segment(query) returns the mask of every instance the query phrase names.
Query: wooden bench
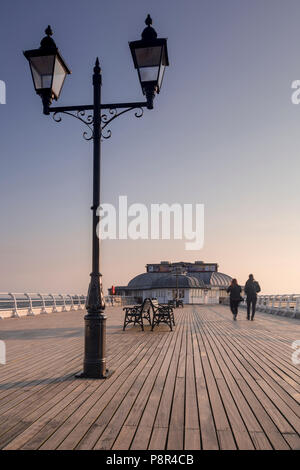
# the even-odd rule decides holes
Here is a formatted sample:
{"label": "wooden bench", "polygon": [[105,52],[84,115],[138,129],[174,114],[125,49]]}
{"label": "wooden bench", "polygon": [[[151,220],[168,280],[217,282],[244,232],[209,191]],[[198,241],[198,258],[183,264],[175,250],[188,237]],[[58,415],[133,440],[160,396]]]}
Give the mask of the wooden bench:
{"label": "wooden bench", "polygon": [[173,309],[174,308],[169,305],[163,305],[158,303],[157,299],[152,299],[151,304],[153,313],[152,326],[151,330],[153,331],[155,325],[159,325],[161,323],[165,323],[169,326],[171,331],[172,331],[172,325],[176,326],[175,325],[175,323]]}
{"label": "wooden bench", "polygon": [[151,300],[147,297],[142,304],[131,307],[124,307],[123,309],[125,312],[123,331],[124,331],[126,327],[129,323],[133,323],[134,325],[139,324],[144,332],[144,328],[143,319],[144,319],[148,320],[150,325],[152,325],[150,313],[151,309]]}

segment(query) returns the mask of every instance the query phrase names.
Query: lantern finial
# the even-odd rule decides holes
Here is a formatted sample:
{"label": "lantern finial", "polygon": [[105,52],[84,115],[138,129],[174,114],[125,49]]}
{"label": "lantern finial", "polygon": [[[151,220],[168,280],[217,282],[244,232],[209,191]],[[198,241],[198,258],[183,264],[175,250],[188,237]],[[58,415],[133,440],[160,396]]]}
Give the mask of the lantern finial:
{"label": "lantern finial", "polygon": [[53,32],[50,25],[48,25],[48,26],[45,30],[46,35],[48,36],[52,36],[53,34]]}
{"label": "lantern finial", "polygon": [[51,37],[53,34],[53,32],[50,25],[48,25],[48,26],[45,30],[46,36],[41,40],[40,47],[44,49],[57,50],[57,47],[54,41]]}
{"label": "lantern finial", "polygon": [[148,14],[146,19],[145,22],[145,23],[147,26],[151,26],[152,24],[152,19],[150,15],[151,14]]}
{"label": "lantern finial", "polygon": [[142,39],[148,41],[149,41],[153,40],[157,38],[157,34],[153,27],[151,26],[152,24],[152,19],[150,16],[150,14],[148,14],[147,19],[146,17],[145,24],[148,26],[143,30],[142,35]]}

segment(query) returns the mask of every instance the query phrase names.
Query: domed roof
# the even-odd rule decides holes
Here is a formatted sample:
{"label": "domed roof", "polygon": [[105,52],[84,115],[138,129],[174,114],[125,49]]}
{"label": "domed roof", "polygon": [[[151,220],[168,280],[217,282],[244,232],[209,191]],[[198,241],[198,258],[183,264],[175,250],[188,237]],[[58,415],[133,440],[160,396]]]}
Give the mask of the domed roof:
{"label": "domed roof", "polygon": [[[200,272],[196,273],[178,274],[178,288],[193,288],[216,287],[227,287],[231,282],[232,278],[225,274],[217,272]],[[144,273],[136,276],[128,283],[128,288],[140,290],[141,289],[172,288],[176,288],[176,275],[171,273]]]}
{"label": "domed roof", "polygon": [[231,284],[232,278],[231,276],[218,272],[213,272],[210,281],[210,285],[213,287],[227,287]]}
{"label": "domed roof", "polygon": [[191,288],[204,287],[204,282],[197,278],[198,277],[188,275],[180,274],[179,273],[177,281],[176,279],[176,275],[174,274],[167,274],[160,278],[156,283],[154,287],[157,288],[176,288],[178,284],[178,288]]}
{"label": "domed roof", "polygon": [[166,275],[167,274],[157,273],[142,273],[133,278],[128,284],[128,287],[132,288],[141,289],[149,289],[153,287],[151,286],[157,282],[160,278]]}

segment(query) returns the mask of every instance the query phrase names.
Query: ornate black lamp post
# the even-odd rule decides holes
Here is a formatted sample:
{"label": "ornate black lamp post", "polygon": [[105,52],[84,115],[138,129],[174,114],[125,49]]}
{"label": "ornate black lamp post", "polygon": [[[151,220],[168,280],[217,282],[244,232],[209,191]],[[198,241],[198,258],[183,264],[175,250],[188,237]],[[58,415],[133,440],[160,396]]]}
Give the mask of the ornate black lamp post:
{"label": "ornate black lamp post", "polygon": [[[105,307],[100,270],[100,245],[97,233],[97,228],[99,221],[98,209],[100,202],[100,160],[101,140],[111,137],[111,131],[106,129],[109,123],[126,112],[137,109],[134,116],[141,117],[143,113],[143,108],[153,109],[153,101],[156,93],[160,91],[165,67],[169,65],[166,39],[158,39],[155,30],[151,27],[152,21],[149,14],[145,22],[147,26],[143,31],[141,40],[129,43],[135,67],[138,73],[143,93],[146,97],[146,102],[102,104],[101,99],[101,86],[102,80],[98,57],[95,64],[93,78],[94,101],[92,105],[86,105],[55,107],[51,107],[53,99],[58,100],[66,75],[71,73],[51,37],[53,33],[49,25],[46,31],[46,37],[42,39],[40,48],[23,52],[29,62],[36,93],[41,96],[43,104],[43,113],[48,116],[51,112],[55,121],[60,122],[61,118],[58,114],[63,113],[77,118],[88,127],[88,132],[83,133],[85,140],[93,140],[93,206],[91,207],[93,215],[92,270],[86,304],[87,314],[85,318],[85,346],[83,370],[77,377],[90,378],[103,378],[107,377],[106,358],[106,317],[104,313]],[[92,114],[85,115],[87,111],[92,111]],[[109,110],[104,114],[101,110]]]}

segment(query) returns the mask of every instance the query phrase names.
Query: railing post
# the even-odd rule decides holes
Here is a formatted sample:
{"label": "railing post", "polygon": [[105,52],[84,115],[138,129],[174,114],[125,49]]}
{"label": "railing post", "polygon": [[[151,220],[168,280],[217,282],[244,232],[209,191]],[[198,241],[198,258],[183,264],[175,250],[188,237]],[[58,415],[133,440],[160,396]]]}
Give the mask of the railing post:
{"label": "railing post", "polygon": [[266,307],[265,310],[266,312],[270,312],[271,308],[270,306],[271,302],[271,297],[272,296],[268,295],[264,297],[266,297],[266,304],[265,302]]}
{"label": "railing post", "polygon": [[261,310],[261,306],[263,305],[263,296],[257,296],[257,310]]}
{"label": "railing post", "polygon": [[60,295],[61,299],[62,297],[63,303],[62,309],[61,311],[65,312],[66,310],[67,312],[65,300],[65,296],[61,294]]}
{"label": "railing post", "polygon": [[38,296],[41,298],[42,302],[42,307],[40,313],[41,314],[47,314],[45,303],[44,296],[43,294],[38,293]]}
{"label": "railing post", "polygon": [[78,295],[78,310],[82,310],[81,300],[80,299],[80,295]]}
{"label": "railing post", "polygon": [[278,310],[280,313],[282,302],[282,295],[278,296],[279,299],[278,304]]}
{"label": "railing post", "polygon": [[272,296],[271,297],[272,300],[271,305],[271,312],[274,313],[275,299],[276,296],[274,295]]}
{"label": "railing post", "polygon": [[29,302],[28,312],[27,315],[30,316],[34,316],[34,313],[32,307],[32,300],[30,294],[26,293],[23,294],[28,298]]}
{"label": "railing post", "polygon": [[52,311],[53,313],[58,312],[55,298],[53,294],[49,294],[50,298],[51,297],[53,301],[53,306]]}
{"label": "railing post", "polygon": [[14,302],[14,307],[12,311],[12,317],[15,318],[13,317],[19,318],[17,302],[15,294],[11,293],[7,294],[10,296],[11,296]]}
{"label": "railing post", "polygon": [[[68,293],[66,296],[66,298],[72,299],[71,298],[71,297]],[[71,309],[71,303],[67,303],[67,305],[70,305],[69,312]]]}
{"label": "railing post", "polygon": [[291,305],[290,306],[291,318],[295,318],[296,310],[296,297],[294,294],[290,296]]}
{"label": "railing post", "polygon": [[271,296],[269,295],[267,296],[266,297],[266,310],[264,311],[269,312],[270,312],[271,308]]}
{"label": "railing post", "polygon": [[290,312],[291,298],[290,296],[287,296],[286,306],[284,311],[287,313],[289,313]]}
{"label": "railing post", "polygon": [[297,296],[296,299],[295,314],[294,316],[297,316],[297,318],[299,318],[298,315],[296,314],[300,313],[300,296]]}
{"label": "railing post", "polygon": [[69,296],[71,300],[70,311],[73,310],[75,310],[74,301],[73,300],[73,296],[69,294]]}

